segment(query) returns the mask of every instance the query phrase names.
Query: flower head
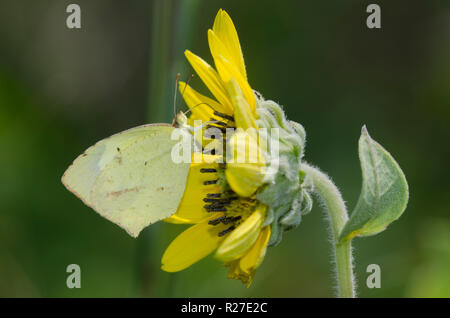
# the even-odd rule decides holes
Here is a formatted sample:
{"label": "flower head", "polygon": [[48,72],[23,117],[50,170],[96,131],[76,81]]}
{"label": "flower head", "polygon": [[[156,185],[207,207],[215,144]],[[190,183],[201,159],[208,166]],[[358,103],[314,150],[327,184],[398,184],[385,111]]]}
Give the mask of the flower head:
{"label": "flower head", "polygon": [[[208,30],[208,40],[215,68],[190,51],[185,52],[187,59],[215,99],[201,94],[182,81],[179,87],[191,112],[187,122],[194,132],[197,120],[208,124],[200,126],[201,136],[199,143],[202,148],[201,160],[192,161],[184,195],[176,213],[166,222],[193,224],[170,244],[162,258],[162,269],[171,272],[183,270],[204,257],[212,253],[229,268],[229,277],[240,280],[248,286],[252,281],[256,270],[264,258],[268,245],[275,245],[281,240],[282,232],[298,225],[302,215],[311,209],[311,201],[300,165],[304,145],[305,135],[302,125],[287,120],[280,106],[272,101],[267,101],[249,85],[241,47],[233,22],[225,11],[219,10],[212,29]],[[243,160],[238,159],[243,155]]]}

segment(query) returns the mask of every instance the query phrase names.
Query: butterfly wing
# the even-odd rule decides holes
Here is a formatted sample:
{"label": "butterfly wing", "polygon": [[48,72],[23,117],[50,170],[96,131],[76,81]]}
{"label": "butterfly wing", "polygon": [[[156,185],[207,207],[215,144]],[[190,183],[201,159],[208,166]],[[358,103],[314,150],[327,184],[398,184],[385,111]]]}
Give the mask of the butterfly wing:
{"label": "butterfly wing", "polygon": [[168,124],[140,126],[109,137],[97,143],[76,159],[64,174],[62,181],[67,188],[76,195],[87,205],[91,207],[101,215],[125,229],[131,236],[136,237],[143,228],[159,220],[169,217],[175,213],[184,192],[190,163],[174,163],[171,157],[172,147],[179,141],[171,139],[171,134],[174,128]]}

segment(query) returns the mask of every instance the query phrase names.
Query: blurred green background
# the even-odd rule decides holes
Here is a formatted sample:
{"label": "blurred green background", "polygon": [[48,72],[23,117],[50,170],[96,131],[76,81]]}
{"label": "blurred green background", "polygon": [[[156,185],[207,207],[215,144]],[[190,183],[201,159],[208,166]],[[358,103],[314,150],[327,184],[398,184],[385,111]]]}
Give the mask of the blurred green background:
{"label": "blurred green background", "polygon": [[[339,187],[351,211],[360,193],[361,177],[357,152],[357,143],[362,125],[366,124],[372,136],[389,150],[405,172],[410,188],[410,200],[405,214],[380,235],[354,241],[358,293],[362,297],[450,297],[450,194],[448,161],[450,128],[450,1],[377,1],[382,11],[382,29],[370,30],[365,26],[367,1],[167,1],[170,5],[141,0],[127,1],[3,0],[0,6],[0,297],[135,297],[140,296],[215,297],[332,297],[334,293],[327,228],[323,213],[317,204],[297,229],[287,233],[279,246],[269,249],[251,287],[247,289],[240,282],[226,279],[226,269],[210,257],[182,272],[170,275],[158,269],[165,246],[184,228],[180,225],[158,224],[148,227],[136,240],[94,212],[63,187],[60,178],[73,159],[95,142],[116,132],[149,122],[170,121],[175,74],[179,71],[184,79],[193,72],[184,58],[183,51],[187,47],[211,63],[206,34],[219,8],[227,10],[237,26],[252,87],[284,106],[288,116],[304,125],[308,137],[306,160],[319,166],[331,176]],[[72,31],[66,27],[66,6],[74,2],[81,6],[82,29]],[[66,284],[66,266],[73,263],[81,265],[81,289],[67,289]],[[368,289],[365,284],[368,264],[380,264],[382,281],[380,289]],[[195,78],[191,85],[202,90],[201,79]]]}

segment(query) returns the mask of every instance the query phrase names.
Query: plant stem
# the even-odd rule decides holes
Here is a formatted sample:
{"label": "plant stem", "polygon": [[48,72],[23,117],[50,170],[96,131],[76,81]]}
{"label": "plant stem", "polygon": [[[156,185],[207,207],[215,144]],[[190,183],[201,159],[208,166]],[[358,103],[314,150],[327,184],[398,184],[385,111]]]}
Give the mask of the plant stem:
{"label": "plant stem", "polygon": [[[169,58],[172,12],[173,0],[154,0],[152,4],[151,44],[150,51],[149,80],[148,103],[147,107],[148,113],[148,122],[158,123],[171,122],[171,109],[168,98],[170,94],[167,87],[169,76],[170,63]],[[159,259],[154,257],[158,248],[155,244],[150,242],[156,242],[162,231],[162,224],[155,224],[148,228],[143,230],[138,238],[137,247],[136,263],[137,269],[137,295],[143,297],[154,296],[158,296],[159,289]]]}
{"label": "plant stem", "polygon": [[351,240],[339,244],[339,235],[348,219],[348,215],[345,204],[342,198],[341,194],[337,188],[327,175],[316,168],[304,163],[303,168],[306,173],[313,181],[315,193],[320,197],[329,215],[329,219],[332,232],[332,243],[335,259],[337,285],[338,287],[338,297],[351,298],[355,297],[355,283],[352,265],[352,257]]}
{"label": "plant stem", "polygon": [[[148,112],[148,123],[170,123],[173,118],[173,109],[172,105],[173,89],[176,74],[186,68],[182,52],[188,46],[192,36],[191,30],[194,25],[199,5],[199,0],[176,1],[172,0],[154,0],[152,8],[152,24],[149,73]],[[139,238],[137,250],[138,296],[171,297],[175,295],[176,278],[175,274],[161,274],[159,256],[155,257],[160,247],[155,242],[165,241],[160,239],[165,231],[166,224],[160,222],[143,231]]]}
{"label": "plant stem", "polygon": [[168,88],[170,64],[169,55],[170,55],[171,23],[173,12],[173,0],[154,0],[153,5],[153,18],[151,38],[150,75],[149,81],[150,86],[148,98],[148,114],[150,122],[166,122],[171,120],[171,108],[168,103],[169,101],[169,93]]}

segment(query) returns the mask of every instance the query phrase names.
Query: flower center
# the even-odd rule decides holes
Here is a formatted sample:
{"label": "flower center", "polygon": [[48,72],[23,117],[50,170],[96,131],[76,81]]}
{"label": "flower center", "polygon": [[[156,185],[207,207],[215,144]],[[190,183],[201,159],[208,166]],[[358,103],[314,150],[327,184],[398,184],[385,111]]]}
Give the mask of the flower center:
{"label": "flower center", "polygon": [[222,231],[217,235],[222,236],[229,233],[249,217],[256,207],[257,203],[256,198],[244,198],[237,196],[233,191],[229,190],[221,193],[209,193],[203,200],[205,203],[204,208],[209,212],[221,212],[224,214],[208,222],[210,225],[215,226],[219,224],[230,225],[227,229]]}
{"label": "flower center", "polygon": [[[223,191],[216,193],[208,193],[203,200],[206,204],[203,206],[207,212],[220,212],[224,214],[208,222],[211,226],[215,226],[219,224],[229,225],[229,227],[219,233],[218,236],[223,236],[231,232],[240,224],[251,215],[256,207],[257,203],[255,196],[248,198],[240,197],[227,186],[225,179],[224,172],[226,168],[226,163],[221,163],[218,168],[204,168],[200,169],[200,173],[209,173],[214,177],[210,180],[204,181],[204,185],[219,184],[223,183]],[[205,128],[213,128],[221,130],[223,134],[221,142],[223,149],[223,159],[226,160],[226,149],[225,144],[227,139],[226,132],[226,128],[234,128],[234,120],[233,116],[214,111],[214,115],[218,118],[211,118],[211,124]],[[209,136],[205,133],[206,138],[215,139],[214,135]]]}

